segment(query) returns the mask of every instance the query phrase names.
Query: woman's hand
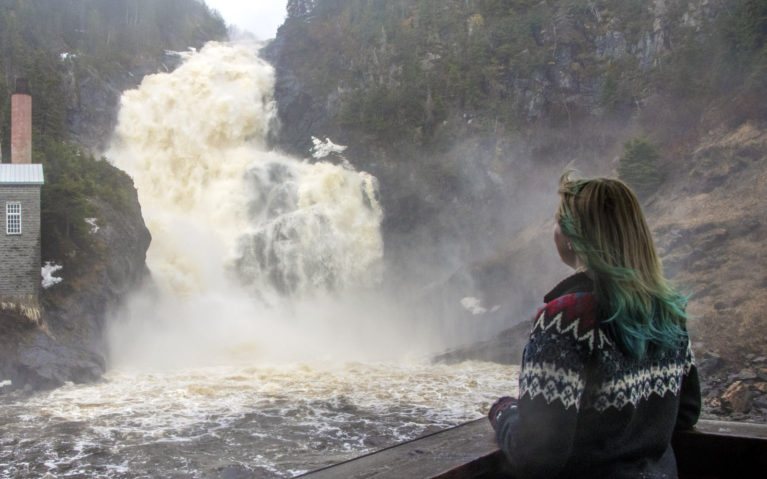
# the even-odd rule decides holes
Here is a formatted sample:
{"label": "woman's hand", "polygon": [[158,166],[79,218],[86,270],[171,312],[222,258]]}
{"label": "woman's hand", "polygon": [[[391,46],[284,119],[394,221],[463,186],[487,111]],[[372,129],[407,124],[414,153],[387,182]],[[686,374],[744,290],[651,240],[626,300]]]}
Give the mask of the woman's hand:
{"label": "woman's hand", "polygon": [[495,429],[497,421],[501,415],[504,410],[508,407],[517,405],[517,399],[509,396],[504,396],[495,401],[495,402],[491,407],[488,414],[488,418],[490,422],[494,429]]}

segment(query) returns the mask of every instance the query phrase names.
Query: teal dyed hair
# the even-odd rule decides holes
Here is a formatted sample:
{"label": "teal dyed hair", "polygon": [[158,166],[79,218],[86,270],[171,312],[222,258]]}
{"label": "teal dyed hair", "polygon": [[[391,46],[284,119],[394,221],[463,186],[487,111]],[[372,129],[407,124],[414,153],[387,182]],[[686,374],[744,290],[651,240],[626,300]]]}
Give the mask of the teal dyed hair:
{"label": "teal dyed hair", "polygon": [[686,299],[665,279],[649,228],[636,197],[626,184],[618,180],[605,178],[571,180],[569,171],[562,175],[559,186],[560,202],[557,218],[561,231],[571,242],[574,250],[586,266],[594,283],[596,302],[599,309],[606,318],[605,323],[622,350],[633,357],[641,358],[651,349],[675,348],[686,338]]}

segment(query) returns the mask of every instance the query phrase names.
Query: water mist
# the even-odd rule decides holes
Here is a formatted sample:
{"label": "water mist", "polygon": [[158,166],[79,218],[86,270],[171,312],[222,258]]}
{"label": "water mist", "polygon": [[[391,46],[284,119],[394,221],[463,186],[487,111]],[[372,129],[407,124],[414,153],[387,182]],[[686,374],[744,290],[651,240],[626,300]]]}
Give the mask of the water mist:
{"label": "water mist", "polygon": [[350,359],[378,351],[401,353],[406,344],[395,325],[402,316],[375,293],[380,278],[383,249],[380,227],[382,212],[376,196],[376,178],[348,166],[317,160],[298,160],[267,150],[265,138],[277,112],[272,97],[274,70],[249,47],[212,43],[196,53],[185,54],[185,62],[174,72],[147,76],[138,89],[124,93],[113,145],[106,157],[133,177],[152,242],[146,258],[156,287],[154,291],[137,294],[115,322],[110,335],[113,358],[117,364],[189,365],[228,362],[239,359],[268,361],[340,356]]}

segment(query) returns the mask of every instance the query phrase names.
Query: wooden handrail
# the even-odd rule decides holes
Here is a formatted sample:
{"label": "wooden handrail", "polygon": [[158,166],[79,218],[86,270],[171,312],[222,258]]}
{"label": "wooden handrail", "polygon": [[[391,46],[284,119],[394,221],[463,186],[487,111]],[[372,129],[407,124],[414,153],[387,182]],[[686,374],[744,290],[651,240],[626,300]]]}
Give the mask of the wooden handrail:
{"label": "wooden handrail", "polygon": [[[328,479],[332,478],[357,479],[488,479],[492,477],[505,477],[503,471],[504,457],[497,447],[492,429],[486,419],[481,419],[428,435],[302,475],[305,479]],[[680,478],[712,478],[750,477],[751,471],[767,471],[767,425],[756,424],[701,420],[693,431],[676,432],[672,441],[677,458]]]}

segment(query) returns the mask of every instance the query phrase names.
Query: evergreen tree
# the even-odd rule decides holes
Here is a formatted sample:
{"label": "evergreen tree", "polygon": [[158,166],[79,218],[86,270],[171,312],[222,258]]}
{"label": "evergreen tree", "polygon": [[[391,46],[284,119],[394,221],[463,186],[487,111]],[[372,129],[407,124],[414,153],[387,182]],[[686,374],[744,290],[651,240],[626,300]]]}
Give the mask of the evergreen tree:
{"label": "evergreen tree", "polygon": [[644,199],[657,190],[664,178],[658,167],[658,162],[660,154],[656,145],[646,138],[639,137],[630,140],[624,144],[624,152],[619,161],[618,172],[619,178],[630,185],[640,199]]}

